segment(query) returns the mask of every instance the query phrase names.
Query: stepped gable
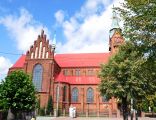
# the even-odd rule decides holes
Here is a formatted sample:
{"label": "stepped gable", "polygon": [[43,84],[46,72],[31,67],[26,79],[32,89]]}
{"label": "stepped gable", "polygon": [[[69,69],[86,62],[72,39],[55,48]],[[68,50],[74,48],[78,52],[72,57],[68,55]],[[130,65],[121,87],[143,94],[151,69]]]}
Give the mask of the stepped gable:
{"label": "stepped gable", "polygon": [[43,30],[42,29],[41,34],[40,36],[39,34],[37,40],[34,41],[34,45],[31,46],[29,51],[27,51],[26,56],[26,60],[29,59],[52,59],[53,57],[54,50],[50,44],[49,46],[49,41],[46,37],[46,35],[45,35]]}

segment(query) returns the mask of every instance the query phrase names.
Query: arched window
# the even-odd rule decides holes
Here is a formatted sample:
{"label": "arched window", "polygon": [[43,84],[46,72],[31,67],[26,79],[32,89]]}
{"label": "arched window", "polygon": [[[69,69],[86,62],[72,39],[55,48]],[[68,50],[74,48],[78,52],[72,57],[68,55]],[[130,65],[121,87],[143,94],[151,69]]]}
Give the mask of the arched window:
{"label": "arched window", "polygon": [[87,91],[87,103],[92,103],[94,100],[94,92],[92,88],[88,88]]}
{"label": "arched window", "polygon": [[76,87],[72,89],[72,93],[71,98],[72,96],[72,102],[78,102],[78,87],[77,89]]}
{"label": "arched window", "polygon": [[75,75],[78,76],[80,76],[80,69],[76,69],[75,71]]}
{"label": "arched window", "polygon": [[106,95],[102,96],[102,102],[108,102],[110,100],[105,96]]}
{"label": "arched window", "polygon": [[41,65],[39,64],[38,64],[34,67],[33,72],[33,82],[35,87],[38,92],[42,91],[41,90],[42,80],[43,69]]}

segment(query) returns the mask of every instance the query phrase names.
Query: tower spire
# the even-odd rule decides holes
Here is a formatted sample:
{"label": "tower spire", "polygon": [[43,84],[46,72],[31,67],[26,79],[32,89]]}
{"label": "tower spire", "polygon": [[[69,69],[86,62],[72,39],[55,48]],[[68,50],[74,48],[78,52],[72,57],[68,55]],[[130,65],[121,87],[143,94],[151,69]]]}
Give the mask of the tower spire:
{"label": "tower spire", "polygon": [[113,4],[113,8],[111,9],[113,9],[112,14],[112,22],[110,32],[110,39],[112,37],[116,30],[120,31],[121,33],[121,30],[119,26],[119,17],[118,19],[117,14],[115,10],[114,6]]}
{"label": "tower spire", "polygon": [[119,26],[119,17],[118,19],[117,14],[114,8],[114,4],[113,6],[112,19],[111,29],[117,28],[121,28]]}
{"label": "tower spire", "polygon": [[112,19],[112,23],[111,28],[109,32],[109,51],[113,54],[117,52],[115,51],[117,51],[119,46],[124,42],[121,32],[121,28],[119,26],[119,17],[118,19],[117,14],[115,10],[114,6],[113,4]]}

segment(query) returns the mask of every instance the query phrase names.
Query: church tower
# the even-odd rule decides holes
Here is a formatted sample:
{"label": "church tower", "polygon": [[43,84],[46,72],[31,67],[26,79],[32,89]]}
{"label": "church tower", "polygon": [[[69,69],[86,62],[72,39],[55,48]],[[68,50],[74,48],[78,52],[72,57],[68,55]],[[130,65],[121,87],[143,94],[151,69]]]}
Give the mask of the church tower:
{"label": "church tower", "polygon": [[117,14],[113,6],[112,22],[111,27],[111,28],[109,32],[109,50],[111,53],[112,54],[116,53],[116,52],[118,48],[124,41],[124,39],[123,39],[121,31],[122,31],[120,27],[119,26],[119,17],[118,19]]}

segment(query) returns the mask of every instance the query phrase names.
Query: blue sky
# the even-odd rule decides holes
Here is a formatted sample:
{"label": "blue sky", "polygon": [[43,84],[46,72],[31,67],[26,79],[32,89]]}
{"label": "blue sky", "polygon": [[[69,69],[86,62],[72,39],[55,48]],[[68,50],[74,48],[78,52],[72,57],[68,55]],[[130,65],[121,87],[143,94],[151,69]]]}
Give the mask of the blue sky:
{"label": "blue sky", "polygon": [[[108,52],[108,46],[109,30],[111,25],[112,8],[113,4],[118,7],[123,0],[0,0],[0,42],[1,40],[0,49],[0,79],[4,78],[7,74],[8,68],[12,66],[20,56],[20,54],[25,54],[25,53],[33,43],[33,41],[37,39],[38,34],[40,34],[42,28],[44,29],[51,44],[53,40],[54,32],[56,30],[56,38],[57,42],[56,47],[56,53],[67,53],[102,52]],[[13,53],[11,54],[5,54],[7,53]]]}

